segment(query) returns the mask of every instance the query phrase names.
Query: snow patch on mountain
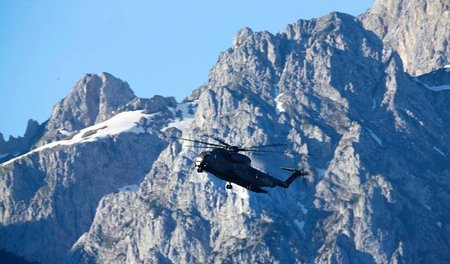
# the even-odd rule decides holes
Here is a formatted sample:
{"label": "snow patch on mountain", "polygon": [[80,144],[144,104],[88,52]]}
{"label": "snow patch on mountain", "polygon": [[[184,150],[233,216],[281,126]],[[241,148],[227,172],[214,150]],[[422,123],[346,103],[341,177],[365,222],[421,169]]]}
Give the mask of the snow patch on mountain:
{"label": "snow patch on mountain", "polygon": [[143,118],[150,118],[153,114],[146,114],[141,110],[138,111],[122,112],[107,120],[98,124],[86,128],[81,130],[69,139],[56,141],[39,147],[31,151],[1,164],[0,166],[4,166],[29,155],[33,153],[59,146],[64,146],[87,142],[91,142],[101,138],[116,135],[121,133],[130,132],[138,134],[141,133],[145,133],[146,131],[140,124],[140,120]]}
{"label": "snow patch on mountain", "polygon": [[444,156],[447,156],[444,152],[435,146],[432,147],[439,153]]}
{"label": "snow patch on mountain", "polygon": [[59,133],[65,136],[69,136],[73,134],[74,133],[63,129],[59,129],[58,132]]}
{"label": "snow patch on mountain", "polygon": [[280,86],[276,85],[274,87],[274,94],[275,99],[274,100],[276,103],[276,110],[277,114],[279,114],[285,112],[286,110],[284,106],[284,102],[281,100],[280,99],[286,94],[284,93],[279,93],[279,87]]}
{"label": "snow patch on mountain", "polygon": [[[417,78],[414,78],[415,81],[421,84],[426,88],[429,90],[437,92],[446,90],[450,90],[450,85],[442,85],[432,86],[425,83],[421,81]],[[446,72],[450,72],[450,68],[446,68]],[[436,71],[432,73],[433,74],[437,73],[436,72]]]}
{"label": "snow patch on mountain", "polygon": [[422,126],[424,126],[423,120],[422,122],[419,118],[416,117],[416,116],[413,112],[408,109],[405,109],[406,114],[415,120]]}
{"label": "snow patch on mountain", "polygon": [[383,146],[382,141],[371,129],[366,129],[370,132],[369,133],[374,140],[381,146]]}
{"label": "snow patch on mountain", "polygon": [[304,221],[301,221],[297,219],[294,220],[294,221],[298,228],[299,228],[303,235],[305,235],[304,229],[305,223]]}
{"label": "snow patch on mountain", "polygon": [[285,106],[284,108],[284,103],[279,99],[285,94],[283,93],[279,94],[275,99],[277,112],[278,114],[286,111]]}
{"label": "snow patch on mountain", "polygon": [[446,90],[450,90],[450,85],[445,85],[435,86],[431,86],[424,84],[426,88],[432,91],[437,91],[435,92]]}
{"label": "snow patch on mountain", "polygon": [[273,219],[265,214],[262,214],[261,219],[261,221],[268,223],[273,223],[274,221]]}
{"label": "snow patch on mountain", "polygon": [[140,110],[137,111],[123,112],[106,121],[99,124],[86,129],[81,130],[78,134],[74,136],[73,140],[77,143],[83,141],[93,141],[99,138],[104,137],[115,135],[120,133],[129,132],[135,133],[137,134],[146,132],[144,128],[139,123],[142,118],[150,118],[153,114],[145,114]]}
{"label": "snow patch on mountain", "polygon": [[303,214],[307,214],[308,213],[308,209],[306,209],[306,207],[302,204],[298,202],[297,203],[297,204],[300,208]]}
{"label": "snow patch on mountain", "polygon": [[171,122],[165,127],[161,131],[165,131],[169,128],[174,127],[182,131],[189,127],[189,126],[194,120],[198,105],[198,100],[190,102],[186,102],[178,104],[176,108],[169,108],[175,116],[175,120]]}

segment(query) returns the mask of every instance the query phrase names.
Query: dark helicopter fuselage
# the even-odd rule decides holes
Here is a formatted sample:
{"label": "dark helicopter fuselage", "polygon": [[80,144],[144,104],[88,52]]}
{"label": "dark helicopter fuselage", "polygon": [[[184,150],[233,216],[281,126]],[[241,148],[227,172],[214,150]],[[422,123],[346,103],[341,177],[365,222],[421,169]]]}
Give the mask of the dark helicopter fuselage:
{"label": "dark helicopter fuselage", "polygon": [[[211,151],[204,151],[195,159],[195,166],[198,172],[206,171],[225,181],[234,183],[246,188],[251,191],[261,193],[268,193],[262,187],[278,187],[288,188],[290,184],[298,175],[291,175],[286,181],[282,181],[266,173],[252,167],[250,158],[245,155],[223,148],[216,148]],[[226,187],[231,189],[231,184]]]}

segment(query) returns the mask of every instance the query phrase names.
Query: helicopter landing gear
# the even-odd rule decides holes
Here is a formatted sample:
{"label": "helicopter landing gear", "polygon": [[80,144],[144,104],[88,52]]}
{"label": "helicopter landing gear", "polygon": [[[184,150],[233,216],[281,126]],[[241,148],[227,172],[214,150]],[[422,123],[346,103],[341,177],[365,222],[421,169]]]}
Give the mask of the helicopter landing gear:
{"label": "helicopter landing gear", "polygon": [[226,188],[227,189],[232,189],[232,187],[231,183],[227,183]]}
{"label": "helicopter landing gear", "polygon": [[204,172],[203,171],[203,169],[199,168],[197,168],[197,172],[200,173]]}

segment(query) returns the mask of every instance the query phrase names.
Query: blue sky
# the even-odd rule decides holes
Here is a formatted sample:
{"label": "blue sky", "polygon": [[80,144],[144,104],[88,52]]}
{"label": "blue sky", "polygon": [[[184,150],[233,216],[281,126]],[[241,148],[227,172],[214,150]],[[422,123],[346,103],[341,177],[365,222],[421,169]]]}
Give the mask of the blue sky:
{"label": "blue sky", "polygon": [[256,31],[268,30],[273,33],[283,32],[287,24],[292,23],[299,19],[307,19],[321,16],[332,11],[339,11],[357,16],[373,5],[374,0],[280,0],[276,1],[260,0],[171,0],[165,1],[137,0],[0,0],[0,131],[5,137],[23,135],[27,120],[31,118],[42,122],[49,118],[53,105],[69,93],[76,81],[87,73],[108,72],[128,82],[138,96],[148,98],[156,94],[176,97],[179,102],[194,89],[206,82],[209,70],[217,60],[219,53],[230,47],[235,34],[243,27],[249,27]]}

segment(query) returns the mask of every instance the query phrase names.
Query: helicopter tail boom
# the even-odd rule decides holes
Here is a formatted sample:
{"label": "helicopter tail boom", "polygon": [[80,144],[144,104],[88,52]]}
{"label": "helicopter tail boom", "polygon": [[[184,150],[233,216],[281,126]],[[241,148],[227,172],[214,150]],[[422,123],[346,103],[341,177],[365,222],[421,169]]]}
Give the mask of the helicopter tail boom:
{"label": "helicopter tail boom", "polygon": [[303,169],[297,170],[298,169],[286,168],[283,167],[282,169],[293,172],[290,177],[283,182],[283,186],[281,187],[287,188],[290,186],[293,181],[299,177],[304,177],[310,174]]}

